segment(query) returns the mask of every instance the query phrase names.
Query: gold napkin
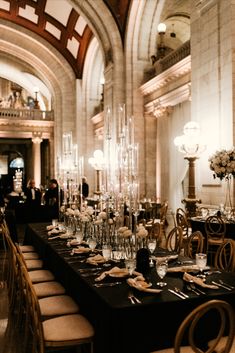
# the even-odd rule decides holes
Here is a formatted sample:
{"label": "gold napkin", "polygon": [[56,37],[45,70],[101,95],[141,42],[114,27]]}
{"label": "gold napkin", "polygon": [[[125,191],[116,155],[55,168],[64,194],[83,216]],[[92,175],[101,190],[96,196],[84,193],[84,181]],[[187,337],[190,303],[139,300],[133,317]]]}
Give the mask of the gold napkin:
{"label": "gold napkin", "polygon": [[144,277],[141,275],[134,278],[129,278],[127,279],[127,283],[132,287],[140,291],[151,293],[155,293],[157,294],[161,292],[162,291],[161,289],[157,289],[149,288],[153,284],[146,282]]}
{"label": "gold napkin", "polygon": [[174,254],[176,255],[161,256],[163,257],[159,256],[151,256],[152,258],[153,259],[157,261],[162,261],[162,262],[166,261],[170,261],[171,260],[176,259],[178,258],[178,254]]}
{"label": "gold napkin", "polygon": [[183,280],[190,282],[194,282],[196,284],[201,286],[201,287],[213,289],[218,289],[219,287],[215,285],[210,284],[206,284],[203,280],[202,278],[197,277],[193,276],[188,273],[184,273],[183,278]]}
{"label": "gold napkin", "polygon": [[74,248],[72,251],[73,253],[78,254],[88,253],[91,252],[91,249],[87,247],[77,247],[79,248]]}
{"label": "gold napkin", "polygon": [[185,265],[181,266],[169,267],[167,272],[182,272],[193,271],[197,271],[199,270],[198,265]]}
{"label": "gold napkin", "polygon": [[98,254],[92,257],[89,257],[86,262],[90,264],[95,265],[97,266],[98,264],[105,263],[106,261],[104,257],[102,255]]}
{"label": "gold napkin", "polygon": [[49,237],[48,240],[53,240],[58,238],[63,239],[68,239],[72,237],[71,235],[63,234],[55,236],[52,237]]}
{"label": "gold napkin", "polygon": [[60,233],[61,232],[57,229],[53,228],[52,230],[48,231],[48,236],[51,236],[52,234],[52,236]]}
{"label": "gold napkin", "polygon": [[55,228],[55,226],[54,225],[50,225],[45,228],[49,231]]}
{"label": "gold napkin", "polygon": [[114,267],[113,268],[107,271],[105,271],[99,276],[94,280],[96,281],[100,281],[104,279],[107,275],[110,275],[112,277],[124,277],[128,275],[129,274],[128,269],[124,268]]}

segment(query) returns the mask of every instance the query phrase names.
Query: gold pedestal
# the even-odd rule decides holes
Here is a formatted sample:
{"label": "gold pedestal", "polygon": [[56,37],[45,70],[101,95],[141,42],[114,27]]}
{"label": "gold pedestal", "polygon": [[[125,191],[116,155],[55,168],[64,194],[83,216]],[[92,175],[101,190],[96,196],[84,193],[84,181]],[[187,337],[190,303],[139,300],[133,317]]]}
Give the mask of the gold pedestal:
{"label": "gold pedestal", "polygon": [[201,203],[201,201],[200,199],[192,198],[193,199],[189,198],[186,198],[182,200],[182,204],[183,203],[185,204],[185,208],[187,212],[188,217],[195,217],[197,214],[197,203]]}

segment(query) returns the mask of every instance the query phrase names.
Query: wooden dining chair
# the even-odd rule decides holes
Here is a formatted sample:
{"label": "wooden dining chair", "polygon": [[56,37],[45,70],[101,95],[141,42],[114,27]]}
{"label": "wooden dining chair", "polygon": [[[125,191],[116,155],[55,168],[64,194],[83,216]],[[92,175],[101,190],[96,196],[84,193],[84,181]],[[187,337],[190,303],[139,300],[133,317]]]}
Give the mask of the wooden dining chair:
{"label": "wooden dining chair", "polygon": [[204,238],[202,233],[200,232],[202,231],[193,231],[195,232],[191,233],[187,240],[184,244],[184,255],[189,257],[195,259],[195,254],[204,252]]}
{"label": "wooden dining chair", "polygon": [[[221,353],[229,353],[234,347],[235,325],[235,315],[233,307],[228,302],[218,299],[214,299],[205,302],[199,305],[187,315],[178,328],[177,331],[174,342],[174,347],[159,351],[155,351],[151,353],[158,353],[162,352],[167,353],[188,353],[192,352],[199,353],[210,353],[214,352]],[[213,332],[209,330],[207,325],[212,322],[213,319]],[[217,348],[223,345],[223,349],[219,352]],[[200,339],[204,336],[203,340]]]}
{"label": "wooden dining chair", "polygon": [[183,249],[183,231],[181,227],[179,226],[175,226],[177,227],[173,227],[168,234],[166,240],[166,247],[169,251],[173,251],[179,253],[180,253],[181,249]]}
{"label": "wooden dining chair", "polygon": [[224,241],[218,248],[215,255],[215,260],[214,265],[216,269],[224,271],[229,271],[234,272],[235,270],[235,241],[232,239],[226,239],[228,240],[224,240]]}
{"label": "wooden dining chair", "polygon": [[94,328],[84,315],[78,314],[72,314],[60,316],[51,319],[43,320],[41,313],[40,305],[27,271],[23,263],[22,262],[21,273],[21,282],[22,294],[24,295],[25,307],[25,333],[22,337],[22,343],[24,346],[25,352],[38,353],[43,353],[51,351],[55,352],[70,347],[76,347],[89,344],[90,348],[90,353],[93,353]]}
{"label": "wooden dining chair", "polygon": [[191,227],[185,210],[181,208],[177,208],[175,216],[176,218],[176,225],[181,227],[183,231],[183,235],[185,239],[186,238],[191,234]]}
{"label": "wooden dining chair", "polygon": [[215,256],[215,254],[219,246],[223,243],[226,238],[225,239],[226,229],[226,224],[222,218],[220,216],[216,215],[212,215],[212,216],[207,217],[205,221],[206,243],[206,251],[208,255],[208,258],[209,264],[214,264]]}
{"label": "wooden dining chair", "polygon": [[164,240],[166,240],[166,229],[168,224],[167,220],[168,202],[169,201],[165,201],[162,205],[161,203],[160,212],[160,217],[159,219],[155,219],[155,223],[157,221],[160,225],[160,233],[161,243]]}

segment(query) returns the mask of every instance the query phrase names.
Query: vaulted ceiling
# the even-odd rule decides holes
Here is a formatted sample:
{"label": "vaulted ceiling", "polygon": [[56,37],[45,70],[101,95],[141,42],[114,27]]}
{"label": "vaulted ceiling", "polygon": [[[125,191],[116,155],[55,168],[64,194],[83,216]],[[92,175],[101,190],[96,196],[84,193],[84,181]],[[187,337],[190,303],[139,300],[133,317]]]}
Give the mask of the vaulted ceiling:
{"label": "vaulted ceiling", "polygon": [[[85,20],[73,7],[67,0],[0,0],[0,18],[13,22],[26,28],[36,33],[42,37],[55,47],[66,59],[72,67],[77,78],[82,78],[83,69],[85,57],[89,43],[93,35],[92,31]],[[121,37],[124,38],[125,28],[130,0],[102,0],[109,9],[115,20],[119,29]]]}

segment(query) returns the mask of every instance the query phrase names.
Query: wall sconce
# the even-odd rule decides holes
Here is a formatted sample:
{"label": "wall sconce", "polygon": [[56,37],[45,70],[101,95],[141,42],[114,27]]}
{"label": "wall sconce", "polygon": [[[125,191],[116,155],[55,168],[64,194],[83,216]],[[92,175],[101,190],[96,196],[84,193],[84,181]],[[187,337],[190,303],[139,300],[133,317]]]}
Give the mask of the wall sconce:
{"label": "wall sconce", "polygon": [[157,26],[159,37],[160,35],[160,42],[157,47],[157,56],[153,55],[151,56],[152,64],[153,64],[160,59],[162,59],[165,55],[166,51],[166,47],[164,43],[164,36],[166,32],[166,25],[163,23],[159,23],[158,28]]}
{"label": "wall sconce", "polygon": [[40,109],[39,102],[38,103],[38,98],[39,88],[38,87],[34,87],[35,98],[34,101],[34,109]]}
{"label": "wall sconce", "polygon": [[189,165],[188,190],[188,197],[181,201],[187,206],[185,206],[188,213],[189,217],[196,216],[196,207],[197,209],[196,202],[200,203],[202,201],[196,198],[195,187],[195,162],[199,157],[202,152],[206,149],[206,145],[202,141],[200,134],[200,128],[197,122],[189,121],[184,127],[184,135],[178,136],[174,139],[174,143],[177,147],[179,151],[185,155],[184,159],[188,160]]}
{"label": "wall sconce", "polygon": [[90,157],[88,160],[88,162],[96,171],[96,189],[95,194],[99,194],[98,195],[102,193],[101,190],[101,176],[102,178],[101,172],[105,169],[106,163],[103,153],[103,151],[99,150],[95,150],[93,154],[94,157]]}
{"label": "wall sconce", "polygon": [[161,60],[165,55],[166,47],[164,43],[164,36],[166,32],[166,25],[163,23],[159,23],[158,27],[158,31],[160,38],[160,42],[158,46],[158,56]]}

